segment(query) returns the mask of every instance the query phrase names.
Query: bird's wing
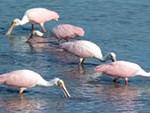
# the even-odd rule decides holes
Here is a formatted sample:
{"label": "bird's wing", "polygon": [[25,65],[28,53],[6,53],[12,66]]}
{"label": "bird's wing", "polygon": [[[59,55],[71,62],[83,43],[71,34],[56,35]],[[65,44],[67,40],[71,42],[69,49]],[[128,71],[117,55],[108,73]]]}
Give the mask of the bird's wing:
{"label": "bird's wing", "polygon": [[42,8],[39,8],[31,10],[26,13],[27,14],[30,21],[30,22],[40,24],[38,23],[43,23],[47,21],[55,20],[55,19],[59,18],[58,14],[56,12],[52,11]]}

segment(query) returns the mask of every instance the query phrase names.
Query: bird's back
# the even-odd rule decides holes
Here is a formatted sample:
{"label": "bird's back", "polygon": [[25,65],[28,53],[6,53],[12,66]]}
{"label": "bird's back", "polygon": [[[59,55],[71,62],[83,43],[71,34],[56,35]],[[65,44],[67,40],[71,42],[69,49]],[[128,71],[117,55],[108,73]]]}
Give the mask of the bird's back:
{"label": "bird's back", "polygon": [[3,78],[5,78],[5,80],[3,84],[4,84],[17,87],[27,87],[25,88],[29,87],[32,87],[36,85],[38,85],[36,84],[40,81],[39,80],[43,79],[39,74],[33,71],[29,70],[16,70],[18,71],[13,71],[9,73],[3,74],[1,75],[0,79]]}
{"label": "bird's back", "polygon": [[63,25],[59,25],[53,28],[51,31],[52,36],[53,36],[59,39],[64,38],[64,39],[68,39],[77,37],[85,35],[84,34],[84,30],[82,28],[75,26],[67,24],[61,24]]}
{"label": "bird's back", "polygon": [[117,62],[113,62],[109,64],[105,64],[98,66],[95,68],[96,72],[98,72],[108,74],[113,76],[122,77],[131,77],[135,75],[141,68],[139,67],[140,66],[134,63],[123,61],[115,61]]}
{"label": "bird's back", "polygon": [[35,23],[39,23],[37,24],[42,23],[43,23],[47,21],[56,20],[58,20],[59,16],[56,12],[43,8],[34,8],[27,10],[25,14],[26,15],[27,15],[30,21],[30,22]]}
{"label": "bird's back", "polygon": [[68,42],[64,43],[60,46],[70,52],[75,54],[76,55],[84,58],[85,57],[101,57],[102,55],[100,48],[95,44],[91,42],[84,40],[78,40],[80,41]]}

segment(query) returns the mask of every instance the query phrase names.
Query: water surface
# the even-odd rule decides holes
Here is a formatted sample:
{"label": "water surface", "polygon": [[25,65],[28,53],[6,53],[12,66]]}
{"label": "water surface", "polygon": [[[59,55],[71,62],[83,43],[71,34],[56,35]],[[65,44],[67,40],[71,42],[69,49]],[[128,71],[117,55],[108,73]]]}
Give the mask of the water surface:
{"label": "water surface", "polygon": [[[21,98],[20,96],[19,98],[17,89],[1,85],[0,88],[0,112],[3,113],[52,113],[75,113],[79,112],[86,113],[98,113],[102,112],[107,113],[135,113],[140,112],[144,113],[149,112],[150,108],[149,109],[150,91],[149,84],[150,78],[136,77],[129,79],[129,85],[125,87],[123,79],[117,83],[113,83],[111,78],[109,76],[105,75],[93,80],[89,77],[95,75],[94,70],[93,72],[94,67],[103,63],[93,59],[87,59],[83,67],[77,66],[78,58],[75,56],[66,52],[56,51],[56,44],[49,44],[50,49],[44,48],[32,48],[26,41],[30,34],[30,24],[15,28],[11,36],[6,38],[5,34],[9,27],[12,20],[17,17],[21,19],[22,15],[27,9],[35,7],[44,7],[56,11],[60,14],[60,20],[57,22],[50,22],[45,24],[47,31],[46,37],[49,37],[49,30],[53,28],[54,26],[65,23],[73,24],[84,28],[86,35],[81,39],[89,40],[95,43],[101,47],[103,54],[107,54],[108,52],[113,51],[117,54],[117,59],[131,61],[140,64],[143,69],[149,72],[150,59],[149,61],[150,49],[149,39],[150,33],[150,0],[128,0],[124,1],[116,0],[77,0],[73,1],[69,0],[54,0],[56,1],[48,0],[31,0],[26,0],[22,1],[14,0],[2,0],[0,4],[1,25],[0,28],[0,73],[8,72],[13,70],[24,69],[30,69],[39,73],[46,79],[51,79],[55,77],[58,77],[64,80],[69,91],[73,98],[68,99],[64,98],[62,93],[58,87],[53,87],[47,88],[39,87],[28,89]],[[40,30],[39,25],[35,28]]]}

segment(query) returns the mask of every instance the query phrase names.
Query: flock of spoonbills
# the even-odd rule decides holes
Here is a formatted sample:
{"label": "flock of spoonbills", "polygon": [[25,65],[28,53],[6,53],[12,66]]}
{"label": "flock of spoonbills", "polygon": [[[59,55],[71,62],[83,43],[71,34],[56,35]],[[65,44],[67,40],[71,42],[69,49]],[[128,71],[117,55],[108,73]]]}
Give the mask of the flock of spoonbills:
{"label": "flock of spoonbills", "polygon": [[[113,52],[108,53],[107,55],[103,55],[99,46],[89,41],[85,40],[80,40],[68,42],[68,40],[74,38],[84,36],[84,30],[81,28],[73,25],[67,24],[63,24],[55,27],[51,30],[51,35],[57,39],[60,47],[61,48],[79,57],[79,64],[82,65],[86,57],[87,58],[93,57],[98,59],[102,61],[112,60],[112,62],[108,64],[104,64],[97,66],[94,70],[99,73],[102,74],[106,74],[111,75],[115,79],[112,81],[116,82],[119,78],[123,78],[125,79],[125,83],[128,84],[128,78],[132,77],[136,75],[141,75],[146,77],[150,77],[150,73],[145,72],[139,65],[131,62],[125,61],[117,61],[116,56],[117,55]],[[20,89],[19,94],[22,94],[25,89],[39,85],[46,86],[46,87],[55,85],[61,87],[64,93],[65,97],[71,97],[71,96],[67,90],[64,81],[58,78],[55,78],[49,81],[44,80],[42,76],[37,73],[32,71],[33,70],[28,70],[24,69],[26,70],[18,70],[7,73],[0,75],[0,84],[5,84],[7,85],[16,87]],[[27,10],[21,20],[17,18],[13,20],[11,25],[6,35],[10,35],[12,33],[13,29],[15,26],[24,25],[30,22],[31,24],[31,35],[29,39],[29,41],[31,40],[35,32],[34,27],[35,24],[39,24],[41,28],[45,34],[46,30],[44,26],[44,23],[50,21],[58,21],[59,19],[59,15],[57,12],[53,11],[43,8],[33,8],[28,10]],[[42,38],[42,41],[45,42],[50,41],[47,39]],[[61,40],[63,39],[67,41],[67,42],[62,43]],[[44,34],[40,32],[42,36]],[[41,40],[40,39],[37,38],[37,40]]]}

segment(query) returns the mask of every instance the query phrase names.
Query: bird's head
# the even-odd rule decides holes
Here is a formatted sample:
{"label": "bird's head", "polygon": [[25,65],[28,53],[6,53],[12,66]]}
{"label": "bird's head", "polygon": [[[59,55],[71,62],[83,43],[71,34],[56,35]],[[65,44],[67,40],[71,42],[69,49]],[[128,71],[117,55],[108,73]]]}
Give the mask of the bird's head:
{"label": "bird's head", "polygon": [[34,30],[32,34],[35,36],[40,36],[40,37],[44,36],[44,33],[41,32],[37,30]]}
{"label": "bird's head", "polygon": [[114,62],[118,59],[116,59],[116,54],[113,52],[110,53],[112,62]]}
{"label": "bird's head", "polygon": [[57,87],[58,85],[62,90],[66,98],[67,97],[71,97],[71,96],[68,91],[65,85],[64,81],[58,78],[56,78],[54,79],[54,83]]}
{"label": "bird's head", "polygon": [[13,20],[9,29],[6,34],[6,35],[10,35],[14,28],[14,27],[19,25],[20,20],[16,18],[16,19]]}
{"label": "bird's head", "polygon": [[15,18],[12,22],[12,24],[16,25],[14,26],[19,26],[20,24],[19,25],[20,21],[18,18]]}

